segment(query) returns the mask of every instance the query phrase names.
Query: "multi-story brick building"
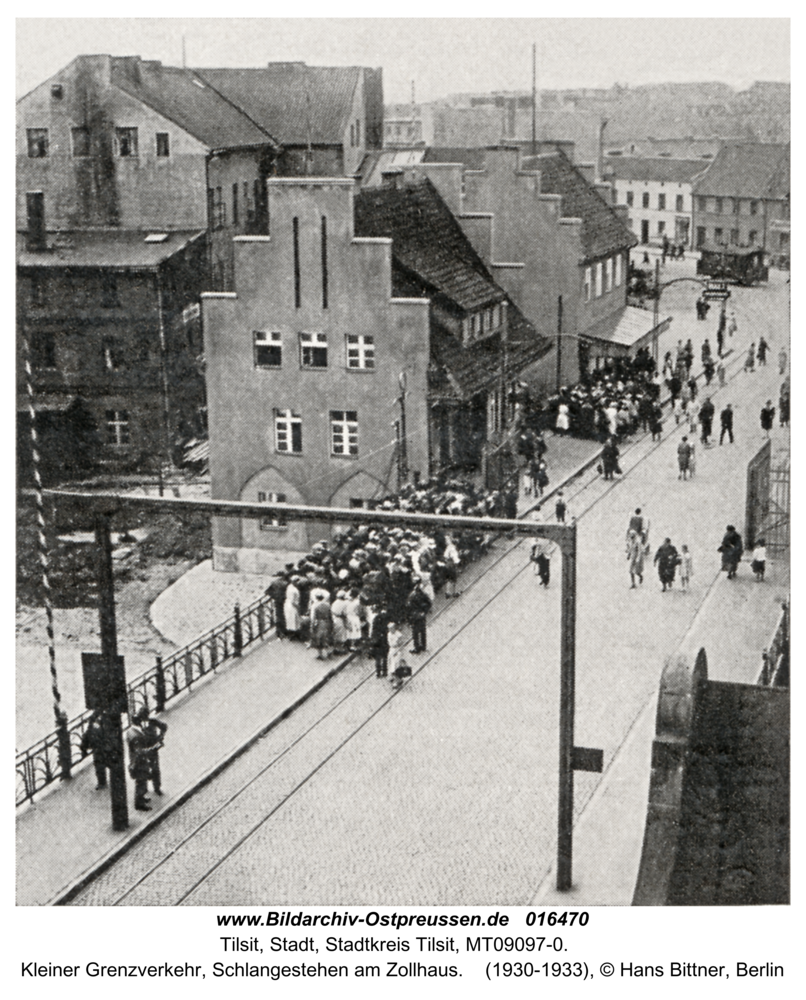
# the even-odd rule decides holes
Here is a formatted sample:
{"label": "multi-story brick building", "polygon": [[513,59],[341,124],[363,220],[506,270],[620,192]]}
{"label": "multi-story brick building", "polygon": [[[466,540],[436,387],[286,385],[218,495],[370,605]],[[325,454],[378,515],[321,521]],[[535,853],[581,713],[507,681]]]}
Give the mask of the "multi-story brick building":
{"label": "multi-story brick building", "polygon": [[[478,465],[485,442],[503,426],[505,389],[550,346],[537,336],[489,272],[429,180],[357,193],[351,180],[331,178],[269,180],[268,187],[272,237],[244,236],[235,239],[236,291],[203,295],[207,349],[212,497],[356,507],[395,489],[403,476],[424,478],[447,465]],[[221,519],[214,528],[214,560],[219,569],[259,570],[269,563],[269,549],[303,550],[327,529],[268,518],[261,524]]]}
{"label": "multi-story brick building", "polygon": [[788,256],[790,235],[790,149],[789,144],[725,143],[717,154],[709,168],[693,185],[695,246],[710,244],[762,248],[772,255]]}

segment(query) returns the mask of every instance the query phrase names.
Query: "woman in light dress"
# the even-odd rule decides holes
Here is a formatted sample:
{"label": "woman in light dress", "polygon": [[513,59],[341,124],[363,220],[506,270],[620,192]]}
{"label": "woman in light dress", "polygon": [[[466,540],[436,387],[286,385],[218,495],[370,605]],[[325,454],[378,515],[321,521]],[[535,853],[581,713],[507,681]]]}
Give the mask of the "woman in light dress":
{"label": "woman in light dress", "polygon": [[350,591],[346,600],[344,612],[346,621],[347,637],[347,642],[349,647],[355,649],[359,648],[361,643],[363,618],[361,611],[361,606],[358,590],[354,588]]}
{"label": "woman in light dress", "polygon": [[643,579],[645,552],[646,544],[642,536],[635,529],[630,529],[628,533],[627,542],[627,556],[631,581],[631,589],[636,588],[636,576],[638,579],[639,583],[643,583]]}
{"label": "woman in light dress", "polygon": [[300,611],[300,594],[299,585],[301,581],[300,577],[294,576],[290,580],[286,590],[284,604],[284,613],[286,632],[292,638],[298,638],[301,626]]}
{"label": "woman in light dress", "polygon": [[332,637],[334,652],[343,652],[346,650],[348,641],[348,630],[346,617],[347,593],[343,590],[338,592],[331,606],[332,622]]}
{"label": "woman in light dress", "polygon": [[555,429],[562,434],[564,434],[570,429],[569,412],[568,405],[564,403],[560,403],[558,408]]}

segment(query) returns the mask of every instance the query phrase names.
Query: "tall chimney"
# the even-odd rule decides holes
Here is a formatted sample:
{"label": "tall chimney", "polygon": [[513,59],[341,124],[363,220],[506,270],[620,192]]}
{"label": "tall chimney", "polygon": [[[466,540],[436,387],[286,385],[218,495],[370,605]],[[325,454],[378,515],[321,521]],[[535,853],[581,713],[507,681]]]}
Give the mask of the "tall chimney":
{"label": "tall chimney", "polygon": [[27,249],[33,251],[46,250],[46,240],[44,194],[40,191],[26,193],[27,209],[27,236],[26,241]]}

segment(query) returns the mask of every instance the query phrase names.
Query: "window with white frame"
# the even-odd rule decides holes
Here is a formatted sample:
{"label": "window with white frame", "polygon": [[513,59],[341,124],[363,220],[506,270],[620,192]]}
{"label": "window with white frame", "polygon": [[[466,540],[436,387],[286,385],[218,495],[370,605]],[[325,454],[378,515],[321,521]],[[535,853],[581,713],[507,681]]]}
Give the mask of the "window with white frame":
{"label": "window with white frame", "polygon": [[299,414],[289,409],[276,409],[274,413],[275,421],[275,446],[277,452],[291,454],[302,454],[302,420]]}
{"label": "window with white frame", "polygon": [[278,332],[253,331],[254,357],[254,366],[258,368],[279,368],[282,364],[282,335]]}
{"label": "window with white frame", "polygon": [[347,358],[347,365],[348,369],[365,370],[374,369],[375,355],[374,337],[369,335],[358,335],[348,334],[346,338]]}
{"label": "window with white frame", "polygon": [[615,288],[621,286],[622,282],[622,258],[621,253],[615,256],[614,279]]}
{"label": "window with white frame", "polygon": [[358,428],[357,411],[330,411],[331,429],[331,455],[336,456],[358,456]]}
{"label": "window with white frame", "polygon": [[590,301],[592,292],[592,271],[591,267],[586,267],[584,273],[584,289],[585,301]]}
{"label": "window with white frame", "polygon": [[604,261],[603,274],[603,290],[605,294],[610,291],[612,286],[612,258],[608,258]]}
{"label": "window with white frame", "polygon": [[128,411],[124,410],[106,410],[106,443],[110,445],[119,446],[127,445],[130,440],[130,428]]}
{"label": "window with white frame", "polygon": [[[260,530],[269,530],[286,527],[287,523],[285,517],[275,511],[273,513],[264,517],[259,520],[259,526]],[[285,503],[287,498],[285,494],[270,492],[258,491],[258,503]]]}
{"label": "window with white frame", "polygon": [[601,261],[596,263],[595,268],[595,295],[598,299],[602,294],[603,284],[603,265]]}
{"label": "window with white frame", "polygon": [[300,346],[300,367],[321,369],[327,367],[327,335],[323,333],[301,333],[299,334]]}

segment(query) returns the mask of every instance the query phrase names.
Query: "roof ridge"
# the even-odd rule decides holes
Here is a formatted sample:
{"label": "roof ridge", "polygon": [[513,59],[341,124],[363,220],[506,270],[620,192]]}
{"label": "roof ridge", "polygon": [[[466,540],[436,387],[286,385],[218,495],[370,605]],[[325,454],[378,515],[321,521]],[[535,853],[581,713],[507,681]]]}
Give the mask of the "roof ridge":
{"label": "roof ridge", "polygon": [[246,111],[225,95],[201,75],[198,70],[189,67],[187,68],[179,68],[190,74],[192,74],[197,77],[219,97],[245,117],[271,140],[277,148],[281,148],[281,144],[262,124],[258,122]]}

